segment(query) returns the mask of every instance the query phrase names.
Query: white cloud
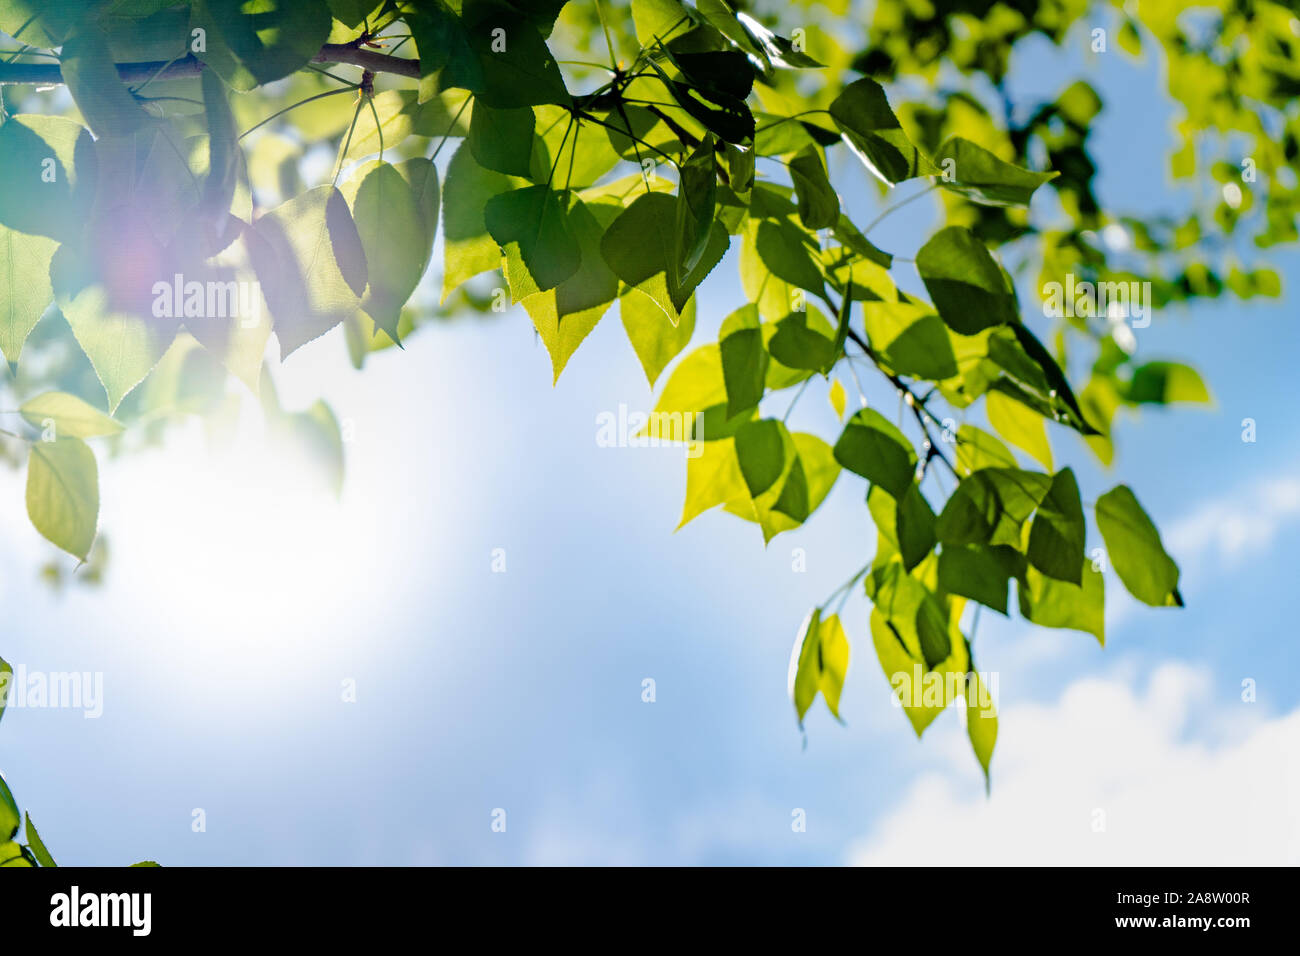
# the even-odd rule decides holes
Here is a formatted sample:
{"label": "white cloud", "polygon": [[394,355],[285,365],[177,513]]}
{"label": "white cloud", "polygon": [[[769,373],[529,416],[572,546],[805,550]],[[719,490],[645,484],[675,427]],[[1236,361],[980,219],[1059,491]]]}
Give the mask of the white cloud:
{"label": "white cloud", "polygon": [[1300,518],[1300,478],[1288,476],[1261,482],[1246,491],[1204,503],[1188,516],[1174,523],[1166,533],[1166,545],[1177,558],[1184,554],[1194,565],[1203,562],[1211,555],[1218,556],[1224,564],[1232,564],[1251,554],[1267,550],[1280,529],[1286,524]]}
{"label": "white cloud", "polygon": [[[1056,704],[1011,706],[1003,716],[993,767],[992,798],[972,787],[966,771],[926,774],[912,786],[894,810],[881,817],[870,835],[850,848],[850,862],[869,865],[962,864],[1005,865],[1294,865],[1300,862],[1300,708],[1283,717],[1255,717],[1253,704],[1212,699],[1208,672],[1180,663],[1166,663],[1156,670],[1142,694],[1126,678],[1089,678],[1070,685]],[[952,750],[954,769],[971,760],[958,721],[945,721],[941,735],[926,743]],[[1188,737],[1184,729],[1193,714],[1197,725],[1215,727],[1226,739],[1219,743]]]}

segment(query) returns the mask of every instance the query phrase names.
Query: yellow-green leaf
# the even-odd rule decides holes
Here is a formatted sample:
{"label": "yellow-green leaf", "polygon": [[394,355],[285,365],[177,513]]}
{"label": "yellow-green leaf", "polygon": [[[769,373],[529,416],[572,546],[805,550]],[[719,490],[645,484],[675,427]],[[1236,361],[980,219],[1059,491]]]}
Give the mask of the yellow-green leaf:
{"label": "yellow-green leaf", "polygon": [[95,408],[77,396],[62,392],[52,391],[34,397],[21,405],[19,411],[23,418],[34,427],[44,428],[47,420],[53,421],[56,437],[86,438],[114,434],[124,430],[121,423]]}
{"label": "yellow-green leaf", "polygon": [[98,476],[96,460],[90,448],[79,438],[65,437],[52,442],[38,441],[32,443],[28,465],[26,500],[29,518],[40,533],[57,546],[83,561],[87,559],[96,534],[99,504]]}
{"label": "yellow-green leaf", "polygon": [[990,422],[998,433],[1010,443],[1025,451],[1050,471],[1054,468],[1051,450],[1047,436],[1044,418],[1022,404],[1000,392],[990,391],[986,397],[986,409]]}

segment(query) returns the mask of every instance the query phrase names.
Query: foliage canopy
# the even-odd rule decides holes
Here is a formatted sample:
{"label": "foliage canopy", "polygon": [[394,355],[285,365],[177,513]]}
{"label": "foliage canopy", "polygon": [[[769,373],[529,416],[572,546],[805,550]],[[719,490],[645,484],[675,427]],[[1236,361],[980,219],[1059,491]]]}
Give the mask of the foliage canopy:
{"label": "foliage canopy", "polygon": [[[1238,262],[1229,239],[1246,234],[1257,249],[1295,240],[1300,129],[1297,18],[1277,2],[1212,2],[1190,15],[1170,0],[1091,6],[1079,0],[880,3],[864,21],[845,0],[772,8],[714,0],[259,0],[0,0],[0,28],[8,37],[0,78],[0,338],[18,418],[1,440],[5,457],[27,470],[27,512],[40,534],[81,561],[96,562],[99,492],[93,441],[119,452],[156,439],[178,417],[227,417],[241,389],[257,396],[273,426],[318,457],[335,488],[342,475],[342,440],[328,405],[288,411],[277,400],[267,346],[274,334],[280,360],[341,325],[355,367],[437,317],[519,303],[534,323],[558,378],[585,338],[614,305],[652,388],[665,376],[655,409],[702,452],[688,459],[683,524],[716,505],[757,525],[765,542],[809,520],[837,481],[861,478],[877,546],[860,571],[807,616],[791,654],[790,690],[800,724],[819,693],[837,717],[850,649],[836,606],[859,588],[871,602],[870,638],[885,673],[945,676],[942,693],[903,706],[918,735],[950,703],[965,698],[971,747],[987,776],[996,740],[996,714],[978,685],[968,603],[1009,615],[1011,582],[1022,618],[1104,638],[1104,580],[1088,532],[1091,524],[1124,587],[1149,606],[1181,606],[1178,569],[1134,491],[1119,483],[1086,506],[1072,468],[1057,465],[1055,444],[1071,432],[1109,466],[1120,409],[1210,398],[1197,372],[1176,360],[1138,360],[1128,314],[1072,308],[1031,329],[1015,278],[1034,287],[1150,283],[1152,308],[1195,297],[1279,295],[1277,274]],[[1223,186],[1189,212],[1138,217],[1100,208],[1089,136],[1102,101],[1085,81],[1070,83],[1051,103],[1015,103],[1005,84],[1011,49],[1031,35],[1060,45],[1100,30],[1130,54],[1158,49],[1168,62],[1169,92],[1184,108],[1171,175]],[[857,157],[883,196],[907,180],[924,180],[942,201],[947,223],[917,250],[882,250],[849,214],[830,175],[837,152]],[[698,289],[734,249],[745,299],[722,321],[717,341],[692,348]],[[793,433],[771,407],[778,391],[788,406],[821,377],[843,422],[838,434]],[[0,836],[12,864],[53,864],[30,821],[21,846],[17,804],[0,780]],[[899,414],[850,402],[860,373],[883,375],[900,396]],[[441,235],[441,302],[419,301]],[[928,296],[905,293],[895,280],[914,268]],[[963,421],[981,401],[990,429]]]}

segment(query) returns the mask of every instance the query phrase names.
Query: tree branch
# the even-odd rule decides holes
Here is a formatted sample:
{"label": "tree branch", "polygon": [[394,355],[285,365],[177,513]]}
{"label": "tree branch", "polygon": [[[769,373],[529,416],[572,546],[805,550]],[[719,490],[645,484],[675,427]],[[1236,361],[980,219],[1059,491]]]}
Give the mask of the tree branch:
{"label": "tree branch", "polygon": [[[387,73],[413,78],[420,78],[419,59],[402,58],[360,48],[353,44],[326,44],[311,60],[316,63],[337,63],[357,66],[374,73]],[[169,64],[165,61],[125,63],[116,65],[120,76],[124,83],[144,82],[157,74],[157,81],[197,76],[204,68],[204,63],[190,55]],[[64,84],[60,65],[41,63],[0,63],[0,85],[33,85],[50,86]]]}

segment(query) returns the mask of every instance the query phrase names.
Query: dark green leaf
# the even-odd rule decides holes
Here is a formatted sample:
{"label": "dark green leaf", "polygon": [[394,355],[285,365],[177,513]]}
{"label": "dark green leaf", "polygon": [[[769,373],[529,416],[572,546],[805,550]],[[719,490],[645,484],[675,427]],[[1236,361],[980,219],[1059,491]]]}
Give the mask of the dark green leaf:
{"label": "dark green leaf", "polygon": [[1086,530],[1078,485],[1071,469],[1067,468],[1055,474],[1048,492],[1041,502],[1031,525],[1027,556],[1030,563],[1046,576],[1079,585],[1082,579]]}
{"label": "dark green leaf", "polygon": [[777,323],[775,332],[768,343],[768,350],[773,358],[788,368],[805,370],[820,371],[832,364],[836,353],[836,342],[808,324],[808,312],[793,312]]}
{"label": "dark green leaf", "polygon": [[480,166],[506,174],[524,177],[529,177],[536,119],[530,106],[513,109],[495,109],[482,103],[476,103],[473,109],[468,138],[469,147]]}
{"label": "dark green leaf", "polygon": [[789,162],[790,174],[796,191],[800,219],[808,229],[820,229],[836,225],[841,217],[839,199],[829,181],[820,148],[812,144],[800,150]]}
{"label": "dark green leaf", "polygon": [[727,417],[732,418],[745,410],[756,406],[763,395],[768,358],[764,345],[757,309],[752,305],[746,305],[723,321],[719,334],[719,347],[727,396]]}
{"label": "dark green leaf", "polygon": [[1051,483],[1047,475],[1011,468],[984,468],[962,480],[947,502],[936,523],[936,534],[944,545],[978,544],[1007,544],[1018,548],[1023,524],[1045,496]]}
{"label": "dark green leaf", "polygon": [[938,170],[908,138],[889,105],[883,88],[873,79],[862,78],[847,86],[831,104],[829,112],[850,146],[872,173],[886,183],[892,185],[909,178],[935,174]]}
{"label": "dark green leaf", "polygon": [[707,136],[680,169],[680,178],[676,204],[676,231],[678,239],[678,249],[674,259],[676,281],[689,274],[699,263],[708,248],[713,224],[717,187],[717,180],[714,162],[714,141],[712,136]]}
{"label": "dark green leaf", "polygon": [[214,69],[235,89],[246,91],[288,76],[306,66],[328,40],[333,18],[325,0],[262,0],[252,5],[245,0],[196,0],[192,10],[191,27],[206,30],[206,49],[194,54]]}
{"label": "dark green leaf", "polygon": [[945,545],[938,557],[938,583],[945,592],[974,600],[1005,615],[1008,607],[1008,583],[1011,578],[1023,576],[1025,557],[1010,546],[1002,545],[991,547],[983,545]]}
{"label": "dark green leaf", "polygon": [[484,214],[485,223],[489,232],[507,255],[511,254],[507,247],[515,245],[538,290],[543,291],[554,288],[578,271],[582,258],[581,249],[567,223],[567,212],[557,192],[544,185],[536,185],[499,194],[488,201]]}
{"label": "dark green leaf", "polygon": [[879,485],[896,498],[902,498],[914,480],[916,456],[912,446],[898,429],[876,410],[864,408],[855,413],[849,421],[834,448],[835,459],[845,468]]}
{"label": "dark green leaf", "polygon": [[715,223],[711,230],[705,253],[696,267],[679,281],[674,278],[674,264],[677,248],[675,199],[662,193],[645,193],[637,198],[609,227],[601,242],[602,255],[615,275],[654,300],[675,324],[695,288],[721,259],[729,242],[726,232]]}
{"label": "dark green leaf", "polygon": [[935,529],[935,516],[917,483],[913,482],[898,503],[896,526],[900,555],[905,569],[910,572],[929,554],[936,544]]}
{"label": "dark green leaf", "polygon": [[951,226],[937,232],[917,253],[917,268],[942,319],[953,330],[964,335],[973,335],[986,328],[1019,321],[1014,293],[1003,271],[981,241],[963,226]]}

